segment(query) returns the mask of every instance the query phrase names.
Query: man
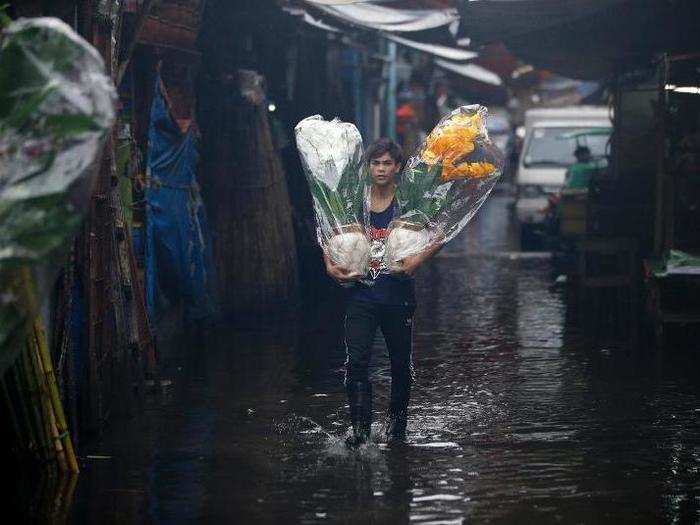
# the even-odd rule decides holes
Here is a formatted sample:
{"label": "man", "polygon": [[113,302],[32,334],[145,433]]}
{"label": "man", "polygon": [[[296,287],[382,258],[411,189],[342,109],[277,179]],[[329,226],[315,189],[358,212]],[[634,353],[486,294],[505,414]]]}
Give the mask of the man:
{"label": "man", "polygon": [[[370,436],[372,413],[372,389],[368,373],[372,343],[377,327],[381,328],[388,349],[391,365],[391,397],[387,415],[386,436],[389,442],[404,441],[407,419],[407,409],[412,381],[412,322],[415,305],[414,287],[412,278],[417,268],[438,250],[439,246],[435,245],[414,256],[406,257],[402,262],[401,272],[390,275],[381,272],[378,261],[381,261],[390,222],[397,212],[395,199],[396,179],[403,161],[402,149],[390,139],[382,138],[369,145],[365,156],[371,178],[369,225],[365,225],[369,235],[374,262],[370,270],[370,275],[358,281],[349,291],[345,322],[346,365],[345,386],[348,397],[353,433],[347,440],[348,446],[356,446],[367,441]],[[337,265],[326,254],[325,261],[328,274],[339,283],[359,280],[347,270]]]}
{"label": "man", "polygon": [[565,189],[587,189],[590,178],[597,166],[593,159],[590,149],[586,146],[578,145],[574,151],[574,155],[576,159],[576,163],[572,164],[567,170],[565,178]]}

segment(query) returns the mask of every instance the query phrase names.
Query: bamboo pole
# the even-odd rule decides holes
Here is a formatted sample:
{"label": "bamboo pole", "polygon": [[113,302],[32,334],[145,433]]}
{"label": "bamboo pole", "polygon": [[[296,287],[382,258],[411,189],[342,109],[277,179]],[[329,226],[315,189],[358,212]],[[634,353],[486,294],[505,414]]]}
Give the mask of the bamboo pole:
{"label": "bamboo pole", "polygon": [[[49,465],[55,460],[61,470],[78,473],[77,461],[70,436],[68,432],[63,409],[43,326],[40,319],[36,314],[35,294],[32,276],[28,268],[23,268],[18,272],[19,288],[27,298],[27,314],[34,319],[25,338],[20,356],[13,367],[15,380],[21,409],[25,412],[28,447],[36,446],[39,457]],[[8,393],[7,398],[12,414],[15,414]]]}
{"label": "bamboo pole", "polygon": [[36,387],[38,402],[42,412],[42,422],[48,437],[47,444],[52,453],[52,458],[58,465],[60,470],[62,471],[67,469],[65,454],[55,422],[52,405],[50,401],[49,394],[41,365],[41,361],[38,354],[38,349],[36,333],[34,330],[28,339],[27,343],[29,359],[31,363],[31,374],[36,382]]}
{"label": "bamboo pole", "polygon": [[53,459],[52,448],[49,435],[48,428],[45,424],[45,420],[39,408],[43,407],[40,394],[34,367],[32,360],[31,352],[29,347],[30,343],[26,342],[26,349],[22,354],[22,372],[20,375],[26,382],[27,392],[29,396],[29,405],[33,418],[36,433],[39,438],[38,442],[40,457],[48,464]]}
{"label": "bamboo pole", "polygon": [[56,428],[58,435],[60,448],[64,450],[67,463],[68,471],[75,473],[79,472],[77,461],[73,447],[71,438],[67,426],[64,412],[53,369],[52,361],[46,343],[46,335],[41,321],[37,318],[34,325],[35,348],[37,355],[39,368],[43,375],[51,408],[50,412],[52,423]]}
{"label": "bamboo pole", "polygon": [[60,477],[58,492],[56,499],[56,503],[54,506],[54,512],[51,517],[53,523],[58,524],[68,523],[70,515],[74,493],[77,483],[78,475],[73,473],[69,473]]}
{"label": "bamboo pole", "polygon": [[41,402],[35,375],[34,375],[29,353],[29,344],[32,333],[32,320],[37,315],[38,307],[33,285],[33,280],[29,267],[19,267],[14,274],[13,291],[20,296],[21,306],[25,321],[22,330],[15,343],[21,347],[18,357],[13,367],[18,395],[21,405],[25,414],[28,432],[28,450],[34,448],[40,459],[48,463],[52,460],[51,448],[46,428],[40,410]]}
{"label": "bamboo pole", "polygon": [[68,461],[66,452],[61,440],[61,435],[57,427],[55,414],[50,401],[47,397],[47,393],[44,394],[44,406],[50,434],[56,455],[56,459],[59,469],[59,471],[64,472],[68,471]]}

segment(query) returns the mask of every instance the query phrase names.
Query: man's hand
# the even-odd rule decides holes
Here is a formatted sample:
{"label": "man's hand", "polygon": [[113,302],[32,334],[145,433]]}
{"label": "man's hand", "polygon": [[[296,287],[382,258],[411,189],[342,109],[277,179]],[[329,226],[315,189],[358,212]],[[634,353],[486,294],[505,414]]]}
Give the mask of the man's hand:
{"label": "man's hand", "polygon": [[345,283],[359,280],[362,276],[356,273],[352,273],[347,269],[334,263],[328,255],[324,253],[324,261],[326,266],[326,270],[329,276],[339,283]]}
{"label": "man's hand", "polygon": [[400,270],[392,273],[400,275],[404,275],[412,278],[416,271],[425,261],[429,259],[442,248],[443,243],[441,239],[439,239],[430,244],[428,247],[421,252],[412,256],[408,256],[399,261],[402,265]]}
{"label": "man's hand", "polygon": [[408,256],[401,260],[401,270],[397,273],[412,277],[417,269],[425,260],[422,253],[419,254]]}

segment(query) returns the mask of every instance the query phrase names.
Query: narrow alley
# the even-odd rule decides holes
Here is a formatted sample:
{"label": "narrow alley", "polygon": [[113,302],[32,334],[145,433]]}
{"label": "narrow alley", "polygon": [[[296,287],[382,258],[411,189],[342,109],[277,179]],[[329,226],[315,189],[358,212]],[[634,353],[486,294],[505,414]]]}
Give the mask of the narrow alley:
{"label": "narrow alley", "polygon": [[[700,387],[696,381],[697,357],[682,353],[678,356],[631,355],[622,348],[588,347],[569,316],[561,291],[551,288],[553,266],[546,252],[519,253],[505,198],[496,194],[465,232],[430,263],[417,278],[420,307],[416,315],[414,355],[416,382],[409,418],[407,446],[391,449],[379,442],[356,452],[347,450],[341,439],[347,426],[345,393],[342,386],[344,351],[332,326],[311,326],[303,322],[260,333],[224,329],[172,362],[173,382],[149,400],[147,411],[86,451],[89,464],[78,483],[73,514],[77,523],[176,523],[272,523],[375,522],[448,523],[474,519],[484,523],[615,523],[692,522],[700,510]],[[388,361],[383,341],[377,337],[371,374],[376,394],[374,431],[378,431],[389,393]]]}
{"label": "narrow alley", "polygon": [[9,0],[0,4],[0,461],[6,482],[4,524],[179,524],[648,524],[700,525],[700,20],[699,0]]}

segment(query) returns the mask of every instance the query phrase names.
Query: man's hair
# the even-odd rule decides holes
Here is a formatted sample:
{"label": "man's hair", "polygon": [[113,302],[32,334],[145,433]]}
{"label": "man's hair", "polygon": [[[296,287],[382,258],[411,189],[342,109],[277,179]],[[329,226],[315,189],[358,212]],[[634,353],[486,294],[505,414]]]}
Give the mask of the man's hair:
{"label": "man's hair", "polygon": [[592,156],[592,154],[590,150],[587,146],[580,145],[578,146],[577,146],[574,152],[574,156],[577,158],[582,157],[588,157]]}
{"label": "man's hair", "polygon": [[404,156],[402,148],[394,141],[388,138],[383,137],[376,140],[369,145],[365,153],[365,160],[368,165],[371,160],[388,153],[397,164],[401,165],[404,160]]}

